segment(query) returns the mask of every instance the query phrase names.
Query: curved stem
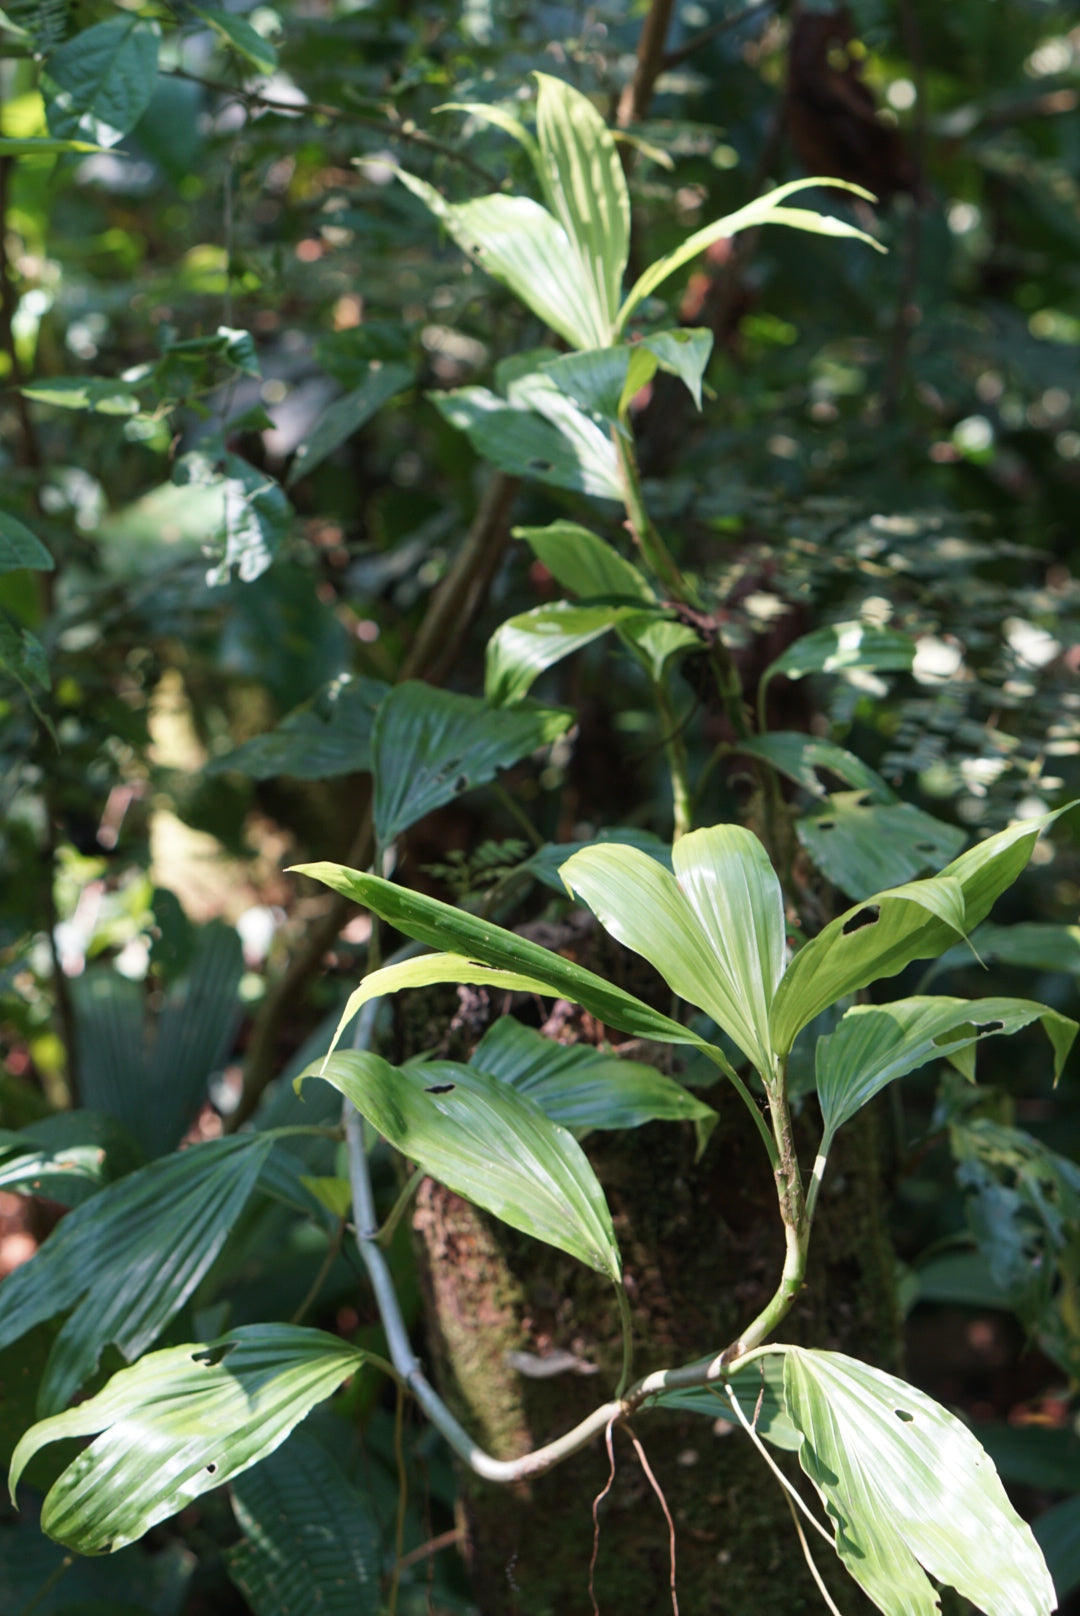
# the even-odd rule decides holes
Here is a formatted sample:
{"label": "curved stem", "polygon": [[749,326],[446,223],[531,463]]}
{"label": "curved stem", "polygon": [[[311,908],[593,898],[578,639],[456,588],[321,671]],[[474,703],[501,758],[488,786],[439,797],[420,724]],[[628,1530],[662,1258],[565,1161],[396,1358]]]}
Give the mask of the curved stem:
{"label": "curved stem", "polygon": [[624,503],[632,535],[645,561],[673,599],[681,603],[699,605],[696,594],[684,577],[649,515],[644,501],[633,440],[621,431],[613,428],[612,439],[618,456]]}
{"label": "curved stem", "polygon": [[620,1280],[615,1287],[619,1308],[622,1333],[622,1367],[615,1397],[620,1399],[624,1396],[632,1367],[633,1341],[632,1320],[627,1292],[623,1284]]}
{"label": "curved stem", "polygon": [[673,840],[677,840],[693,827],[692,795],[689,783],[686,746],[668,693],[662,682],[658,680],[653,683],[654,698],[665,736],[664,746],[667,757],[672,789],[674,830]]}

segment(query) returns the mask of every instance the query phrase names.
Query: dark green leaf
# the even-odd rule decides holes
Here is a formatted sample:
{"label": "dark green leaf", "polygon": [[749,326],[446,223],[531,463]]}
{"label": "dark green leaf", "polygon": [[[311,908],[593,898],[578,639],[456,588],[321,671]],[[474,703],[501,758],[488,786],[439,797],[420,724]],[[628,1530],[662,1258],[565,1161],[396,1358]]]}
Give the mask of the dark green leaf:
{"label": "dark green leaf", "polygon": [[288,715],[275,729],[256,737],[210,763],[207,772],[213,775],[233,770],[259,780],[285,775],[304,780],[321,780],[371,770],[371,737],[376,711],[391,687],[379,680],[343,675]]}
{"label": "dark green leaf", "polygon": [[[615,449],[602,431],[550,382],[546,394],[537,390],[535,398],[505,401],[481,386],[428,395],[447,421],[465,434],[478,452],[505,472],[613,500],[622,499]],[[539,404],[547,405],[546,413],[535,413]]]}
{"label": "dark green leaf", "polygon": [[911,804],[902,802],[883,803],[867,802],[864,791],[833,793],[815,814],[798,819],[796,826],[798,839],[823,874],[852,899],[864,899],[885,886],[896,887],[956,856],[967,838],[963,829],[946,824]]}
{"label": "dark green leaf", "polygon": [[1080,1584],[1080,1497],[1075,1496],[1065,1500],[1039,1516],[1032,1522],[1034,1535],[1045,1558],[1059,1598],[1064,1598]]}
{"label": "dark green leaf", "polygon": [[914,640],[908,635],[859,621],[839,623],[816,631],[794,642],[765,672],[762,683],[781,673],[791,680],[797,680],[811,673],[833,673],[855,670],[903,671],[912,668],[916,648]]}
{"label": "dark green leaf", "polygon": [[535,877],[560,895],[565,894],[566,888],[560,873],[561,867],[576,853],[583,849],[611,843],[634,847],[671,871],[671,846],[652,833],[629,827],[613,827],[600,830],[587,841],[547,844],[531,856],[525,866]]}
{"label": "dark green leaf", "polygon": [[0,612],[0,673],[6,673],[21,685],[33,702],[33,687],[48,690],[52,684],[43,646],[27,628],[17,626],[5,613]]}
{"label": "dark green leaf", "polygon": [[641,572],[605,541],[586,529],[568,521],[559,521],[542,528],[520,527],[513,530],[513,537],[525,540],[541,563],[564,589],[585,599],[596,597],[624,598],[653,604],[656,597]]}
{"label": "dark green leaf", "polygon": [[877,803],[896,802],[896,794],[878,774],[853,754],[832,742],[796,732],[770,732],[739,742],[738,752],[762,759],[788,778],[798,783],[812,796],[824,799],[829,789],[820,776],[822,771],[836,777]]}
{"label": "dark green leaf", "polygon": [[50,134],[62,138],[81,138],[108,148],[116,145],[139,121],[151,101],[157,81],[157,62],[161,31],[158,22],[135,16],[114,17],[81,31],[53,52],[47,60],[43,85]]}
{"label": "dark green leaf", "polygon": [[290,532],[293,510],[281,487],[274,479],[234,454],[226,454],[225,461],[223,524],[224,552],[219,563],[207,572],[207,581],[211,586],[225,584],[231,580],[234,567],[241,581],[252,582],[270,566],[280,546]]}
{"label": "dark green leaf", "polygon": [[118,1177],[142,1164],[143,1157],[128,1134],[113,1118],[80,1108],[73,1112],[62,1112],[31,1124],[17,1132],[0,1131],[0,1188],[6,1191],[20,1189],[29,1194],[45,1196],[69,1206],[79,1204]]}
{"label": "dark green leaf", "polygon": [[247,21],[233,12],[191,5],[191,10],[194,15],[206,22],[261,74],[269,76],[275,72],[278,64],[277,50]]}
{"label": "dark green leaf", "polygon": [[289,487],[306,475],[364,426],[385,403],[413,382],[413,371],[406,365],[374,361],[363,383],[330,405],[306,439],[298,446],[286,480]]}
{"label": "dark green leaf", "polygon": [[55,564],[53,558],[34,533],[6,511],[0,511],[0,574],[24,568],[42,571],[53,571]]}
{"label": "dark green leaf", "polygon": [[971,948],[950,950],[936,964],[934,975],[948,970],[969,967],[972,962],[972,948],[984,964],[998,963],[1045,972],[1063,972],[1080,976],[1080,926],[1035,922],[1023,922],[1003,927],[990,923],[980,926],[971,938]]}

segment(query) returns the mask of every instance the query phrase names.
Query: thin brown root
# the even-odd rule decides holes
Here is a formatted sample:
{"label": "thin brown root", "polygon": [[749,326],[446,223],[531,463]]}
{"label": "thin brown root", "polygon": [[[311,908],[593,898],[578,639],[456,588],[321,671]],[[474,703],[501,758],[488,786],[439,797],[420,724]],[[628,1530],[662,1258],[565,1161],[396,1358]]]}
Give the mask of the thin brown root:
{"label": "thin brown root", "polygon": [[627,1426],[627,1432],[633,1445],[643,1471],[659,1501],[669,1530],[670,1576],[670,1589],[674,1616],[680,1616],[676,1590],[676,1540],[674,1523],[664,1494],[648,1462],[642,1444]]}
{"label": "thin brown root", "polygon": [[833,1616],[842,1616],[828,1591],[811,1553],[810,1548],[797,1513],[790,1497],[785,1492],[785,1501],[789,1508],[807,1565],[822,1597]]}
{"label": "thin brown root", "polygon": [[599,1506],[610,1491],[615,1477],[615,1462],[613,1442],[613,1428],[618,1415],[613,1415],[605,1430],[605,1439],[609,1460],[609,1474],[606,1484],[593,1501],[592,1512],[594,1527],[594,1537],[592,1554],[590,1564],[588,1590],[594,1616],[600,1616],[599,1607],[595,1598],[594,1583],[600,1537]]}

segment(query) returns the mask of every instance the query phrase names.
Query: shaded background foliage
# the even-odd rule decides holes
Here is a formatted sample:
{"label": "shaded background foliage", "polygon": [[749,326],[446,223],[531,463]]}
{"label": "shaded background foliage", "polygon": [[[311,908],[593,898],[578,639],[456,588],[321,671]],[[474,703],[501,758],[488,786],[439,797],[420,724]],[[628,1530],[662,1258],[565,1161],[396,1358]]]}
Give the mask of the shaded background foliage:
{"label": "shaded background foliage", "polygon": [[[492,380],[495,364],[545,340],[537,322],[439,236],[392,171],[399,161],[455,198],[529,185],[525,156],[495,130],[437,109],[446,101],[520,102],[534,68],[563,75],[616,115],[632,81],[642,18],[623,7],[516,7],[471,0],[464,6],[260,6],[246,13],[9,5],[0,78],[2,436],[0,617],[1,1123],[14,1130],[79,1102],[120,1119],[140,1156],[214,1134],[254,1108],[363,965],[367,932],[280,872],[299,858],[349,858],[365,812],[372,715],[389,682],[420,673],[469,694],[482,688],[484,641],[501,620],[556,596],[551,574],[506,530],[568,516],[619,536],[613,505],[494,477],[430,401],[430,392]],[[634,121],[632,270],[775,182],[817,171],[865,184],[883,199],[874,223],[888,258],[774,230],[713,247],[664,297],[674,318],[715,333],[703,413],[663,374],[636,407],[650,507],[710,603],[704,626],[734,648],[747,690],[799,634],[847,617],[917,636],[915,672],[772,684],[771,727],[840,739],[910,802],[969,836],[1077,795],[1079,614],[1072,515],[1080,479],[1076,379],[1080,33],[1074,7],[1037,0],[965,0],[934,10],[903,0],[795,7],[764,4],[674,11],[646,117]],[[1075,1431],[1078,1119],[1068,1076],[1054,1095],[1035,1037],[981,1056],[979,1094],[917,1078],[879,1119],[911,1379],[968,1411],[1040,1532],[1063,1590],[1079,1580]],[[662,730],[637,670],[599,642],[543,677],[538,693],[575,709],[576,728],[507,777],[508,796],[482,788],[425,819],[401,845],[407,879],[444,895],[507,889],[535,921],[552,895],[523,874],[522,811],[542,841],[583,839],[614,822],[670,833]],[[37,1609],[239,1609],[224,1572],[261,1613],[255,1527],[291,1476],[259,1470],[118,1560],[68,1569]],[[267,1198],[251,1204],[172,1339],[295,1311],[328,1258],[311,1319],[370,1345],[374,1316],[332,1228]],[[308,1421],[291,1483],[341,1472],[342,1511],[376,1523],[375,1576],[393,1561],[394,1413],[362,1383]],[[1075,932],[981,941],[990,981],[964,952],[946,958],[948,992],[1010,991],[1075,1008]],[[94,58],[81,34],[99,26],[139,64],[127,109],[96,103],[81,125],[44,110]],[[1080,887],[1068,827],[994,919],[1073,926]],[[423,1434],[410,1445],[406,1550],[453,1530],[454,1480],[443,1452]],[[23,1516],[0,1540],[4,1609],[28,1605],[61,1560]],[[819,925],[851,878],[809,822],[790,870],[804,922]],[[677,714],[696,771],[734,736],[688,659]],[[699,822],[762,813],[747,761],[724,751],[701,788]],[[26,1424],[47,1340],[32,1335],[3,1356],[5,1443]],[[8,1199],[0,1263],[11,1269],[56,1222],[57,1206]],[[461,1567],[436,1557],[435,1608],[470,1608]],[[99,150],[57,154],[18,146],[48,134],[100,143]],[[402,1596],[426,1608],[426,1560],[418,1557]],[[295,1114],[280,1084],[263,1097],[263,1119]],[[311,1146],[309,1173],[332,1176],[333,1148]],[[417,1287],[405,1237],[394,1248],[401,1283]],[[1032,1159],[1012,1124],[1064,1155]],[[455,608],[417,637],[443,587]],[[56,562],[26,556],[25,527]]]}

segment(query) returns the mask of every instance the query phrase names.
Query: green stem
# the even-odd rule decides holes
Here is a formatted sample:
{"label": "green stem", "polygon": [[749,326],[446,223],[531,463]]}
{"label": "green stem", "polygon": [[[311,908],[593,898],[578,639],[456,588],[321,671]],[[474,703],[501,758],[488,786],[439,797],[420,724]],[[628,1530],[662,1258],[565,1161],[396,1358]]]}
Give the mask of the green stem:
{"label": "green stem", "polygon": [[415,1195],[425,1175],[422,1169],[416,1168],[410,1176],[397,1198],[394,1205],[379,1230],[377,1238],[379,1246],[385,1249],[389,1247],[399,1222]]}
{"label": "green stem", "polygon": [[329,1242],[322,1262],[304,1298],[292,1316],[290,1324],[299,1325],[316,1301],[335,1261],[341,1251],[346,1224],[346,1220],[342,1218],[339,1222],[335,1235]]}
{"label": "green stem", "polygon": [[764,1144],[772,1167],[775,1172],[779,1159],[778,1149],[765,1117],[744,1083],[721,1052],[713,1046],[702,1043],[698,1046],[704,1054],[716,1064],[733,1085],[753,1119]]}
{"label": "green stem", "polygon": [[687,752],[683,735],[680,730],[669,694],[660,680],[653,683],[654,697],[665,737],[665,751],[667,756],[673,796],[674,837],[676,841],[693,827],[692,795],[689,784]]}
{"label": "green stem", "polygon": [[673,599],[681,603],[696,605],[700,604],[648,514],[644,501],[633,441],[620,430],[612,428],[612,438],[619,460],[624,502],[631,531],[645,561]]}
{"label": "green stem", "polygon": [[536,850],[546,846],[543,836],[504,786],[495,782],[492,787],[493,794],[524,832],[528,840]]}
{"label": "green stem", "polygon": [[620,1321],[622,1332],[622,1363],[620,1377],[615,1395],[618,1400],[623,1397],[628,1384],[632,1367],[633,1342],[632,1321],[628,1296],[623,1282],[617,1281],[615,1287],[617,1300],[619,1305]]}

